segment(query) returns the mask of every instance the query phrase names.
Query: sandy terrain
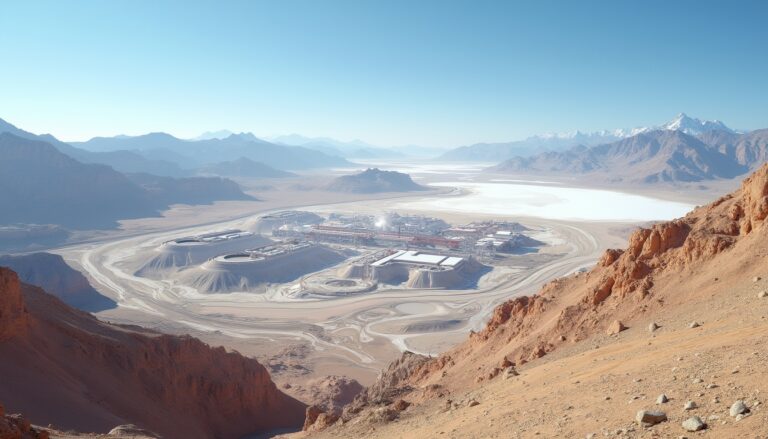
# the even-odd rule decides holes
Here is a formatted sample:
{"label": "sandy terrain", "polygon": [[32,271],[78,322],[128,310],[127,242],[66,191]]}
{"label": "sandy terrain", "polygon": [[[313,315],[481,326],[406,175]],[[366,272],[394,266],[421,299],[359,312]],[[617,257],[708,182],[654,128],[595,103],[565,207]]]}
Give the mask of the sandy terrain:
{"label": "sandy terrain", "polygon": [[[591,271],[552,281],[535,296],[515,299],[496,309],[487,327],[434,360],[408,354],[389,367],[365,395],[346,409],[341,421],[323,430],[291,437],[439,437],[460,438],[511,437],[764,438],[768,432],[765,394],[768,390],[764,365],[767,359],[768,265],[768,164],[743,183],[740,190],[695,210],[684,217],[633,233],[622,251],[607,251]],[[318,428],[334,423],[324,417]]]}
{"label": "sandy terrain", "polygon": [[[98,314],[100,318],[121,323],[132,323],[171,333],[189,333],[212,344],[223,345],[270,364],[277,382],[332,374],[348,376],[369,384],[381,368],[405,349],[428,354],[437,354],[464,339],[470,329],[479,329],[495,305],[513,296],[533,293],[547,280],[591,266],[605,248],[619,246],[634,225],[626,223],[561,221],[529,218],[524,219],[470,212],[441,212],[439,216],[452,224],[487,219],[518,220],[538,232],[536,238],[549,243],[537,256],[524,255],[480,280],[478,288],[467,290],[424,290],[380,289],[374,293],[326,300],[294,300],[284,293],[294,287],[286,284],[265,295],[239,293],[206,296],[170,279],[156,280],[135,276],[128,261],[169,239],[201,232],[241,226],[257,215],[289,207],[297,207],[322,213],[335,212],[380,213],[397,209],[404,200],[430,199],[437,194],[386,194],[376,197],[332,194],[328,192],[297,190],[295,180],[260,192],[258,183],[252,183],[252,194],[263,201],[243,203],[218,203],[214,206],[176,207],[161,218],[126,221],[121,230],[88,237],[86,242],[56,250],[74,267],[85,272],[96,288],[119,303],[119,307]],[[461,175],[429,173],[416,176],[420,183],[443,179],[468,178],[469,172]],[[404,213],[431,214],[423,211],[400,211]]]}

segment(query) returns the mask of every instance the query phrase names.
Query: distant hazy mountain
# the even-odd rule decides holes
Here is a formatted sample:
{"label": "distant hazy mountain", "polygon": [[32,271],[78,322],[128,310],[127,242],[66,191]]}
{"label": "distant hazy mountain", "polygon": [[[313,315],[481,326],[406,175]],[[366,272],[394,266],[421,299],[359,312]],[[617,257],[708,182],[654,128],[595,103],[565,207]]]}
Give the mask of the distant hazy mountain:
{"label": "distant hazy mountain", "polygon": [[187,173],[172,160],[156,159],[145,156],[134,151],[122,150],[99,151],[95,152],[81,149],[60,141],[50,134],[37,135],[20,129],[0,118],[0,133],[6,132],[23,138],[46,141],[63,153],[83,163],[94,163],[107,165],[121,172],[146,172],[160,175],[173,176],[181,176]]}
{"label": "distant hazy mountain", "polygon": [[[652,183],[657,182],[686,182],[701,181],[719,178],[732,178],[745,173],[759,164],[766,156],[766,134],[757,132],[735,137],[727,131],[725,135],[705,132],[706,136],[701,139],[677,130],[656,130],[638,134],[618,141],[589,148],[581,146],[561,152],[549,152],[529,157],[516,157],[491,168],[492,171],[521,173],[594,174],[609,180]],[[729,147],[717,142],[722,141],[731,142]]]}
{"label": "distant hazy mountain", "polygon": [[130,180],[145,190],[150,198],[157,206],[164,207],[174,204],[189,204],[193,205],[210,204],[215,201],[236,200],[255,200],[251,196],[244,194],[238,184],[231,180],[219,177],[197,177],[175,178],[159,176],[148,174],[125,174]]}
{"label": "distant hazy mountain", "polygon": [[561,151],[577,145],[591,146],[616,140],[622,138],[613,132],[585,133],[578,132],[570,134],[558,134],[533,136],[524,140],[498,143],[479,143],[450,150],[441,155],[438,159],[449,161],[472,161],[497,162],[518,156],[525,157],[549,151]]}
{"label": "distant hazy mountain", "polygon": [[545,134],[530,137],[524,140],[499,143],[481,143],[452,149],[443,154],[438,159],[456,161],[488,161],[497,162],[517,157],[527,157],[551,151],[563,151],[578,145],[589,147],[613,142],[647,132],[661,130],[676,130],[692,135],[698,135],[715,132],[724,133],[735,133],[720,121],[704,121],[689,117],[684,113],[680,113],[672,120],[658,127],[639,127],[631,129],[604,130],[588,133],[577,131],[572,133],[554,134]]}
{"label": "distant hazy mountain", "polygon": [[0,215],[0,224],[27,223],[47,224],[54,223],[77,229],[96,228],[114,224],[117,219],[136,218],[157,214],[156,206],[143,190],[122,174],[105,165],[84,164],[60,152],[50,144],[37,140],[26,139],[7,133],[1,133],[0,138]]}
{"label": "distant hazy mountain", "polygon": [[210,174],[228,177],[268,178],[280,178],[294,176],[296,175],[286,171],[279,170],[259,162],[254,161],[244,157],[242,157],[236,160],[217,163],[200,168],[198,172],[203,175]]}
{"label": "distant hazy mountain", "polygon": [[88,150],[95,151],[134,150],[146,154],[163,150],[167,154],[172,153],[186,159],[189,165],[198,167],[223,161],[237,160],[242,157],[282,170],[296,170],[349,165],[346,160],[309,148],[281,145],[262,140],[249,133],[233,134],[223,139],[215,138],[195,141],[183,140],[165,133],[151,133],[146,135],[131,137],[120,136],[107,138],[99,137],[74,145]]}
{"label": "distant hazy mountain", "polygon": [[223,139],[235,134],[231,131],[227,130],[219,130],[217,131],[211,131],[205,132],[198,136],[189,140],[197,141],[198,140],[222,139]]}
{"label": "distant hazy mountain", "polygon": [[401,158],[407,156],[403,152],[392,148],[386,148],[375,146],[361,140],[356,139],[348,142],[338,140],[326,137],[317,137],[311,138],[295,134],[273,137],[274,142],[287,145],[301,146],[321,151],[327,154],[334,155],[350,159],[390,159]]}
{"label": "distant hazy mountain", "polygon": [[408,174],[401,173],[393,171],[383,171],[376,168],[370,168],[358,174],[341,176],[333,180],[327,187],[328,190],[338,192],[363,193],[396,192],[402,192],[428,190],[429,189],[414,182]]}
{"label": "distant hazy mountain", "polygon": [[234,182],[218,178],[186,178],[178,179],[140,174],[132,174],[130,179],[108,166],[96,164],[84,164],[64,154],[48,143],[24,138],[8,133],[1,133],[0,139],[0,224],[57,224],[74,229],[114,227],[116,220],[154,216],[171,204],[181,203],[196,204],[228,199],[249,199]]}

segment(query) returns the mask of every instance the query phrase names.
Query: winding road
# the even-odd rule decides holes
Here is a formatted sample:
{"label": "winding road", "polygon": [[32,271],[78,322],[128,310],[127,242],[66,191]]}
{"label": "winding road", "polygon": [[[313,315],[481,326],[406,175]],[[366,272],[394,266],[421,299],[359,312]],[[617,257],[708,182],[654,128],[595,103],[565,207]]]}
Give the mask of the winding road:
{"label": "winding road", "polygon": [[[497,303],[517,295],[530,294],[546,281],[592,265],[600,254],[601,246],[596,237],[584,229],[565,223],[543,220],[538,223],[567,244],[567,250],[550,261],[526,270],[519,270],[491,285],[482,288],[462,290],[421,290],[383,289],[370,293],[323,300],[293,299],[284,295],[243,293],[217,294],[202,294],[170,279],[157,280],[136,276],[129,261],[148,254],[163,241],[197,232],[238,227],[246,220],[240,219],[216,224],[154,233],[109,241],[88,243],[64,248],[57,251],[72,265],[80,268],[90,279],[98,290],[114,299],[119,307],[102,317],[113,321],[142,324],[173,332],[194,331],[221,335],[245,344],[252,340],[300,340],[310,344],[315,350],[376,371],[391,359],[393,350],[410,350],[426,354],[437,354],[437,349],[428,347],[432,340],[462,339],[470,329],[479,329]],[[402,331],[403,324],[435,321],[449,321],[458,323],[421,332]]]}

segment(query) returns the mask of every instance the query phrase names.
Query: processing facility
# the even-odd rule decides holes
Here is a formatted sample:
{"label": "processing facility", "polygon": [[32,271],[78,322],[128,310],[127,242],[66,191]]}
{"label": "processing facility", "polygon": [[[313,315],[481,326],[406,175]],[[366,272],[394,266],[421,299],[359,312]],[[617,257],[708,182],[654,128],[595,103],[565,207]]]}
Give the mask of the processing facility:
{"label": "processing facility", "polygon": [[389,252],[384,256],[372,261],[357,261],[342,270],[341,275],[347,278],[359,278],[387,284],[399,285],[404,283],[407,288],[445,289],[463,288],[471,283],[484,266],[471,257],[450,256],[413,250],[399,250]]}

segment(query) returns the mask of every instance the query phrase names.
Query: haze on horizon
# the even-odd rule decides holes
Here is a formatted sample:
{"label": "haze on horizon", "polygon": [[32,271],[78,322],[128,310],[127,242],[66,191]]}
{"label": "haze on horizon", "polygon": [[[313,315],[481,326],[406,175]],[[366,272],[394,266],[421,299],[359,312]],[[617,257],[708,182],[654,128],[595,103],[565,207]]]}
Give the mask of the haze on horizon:
{"label": "haze on horizon", "polygon": [[4,53],[4,68],[0,70],[0,117],[38,133],[49,132],[66,141],[121,134],[137,135],[161,130],[186,139],[216,130],[249,131],[264,137],[295,133],[348,140],[357,138],[381,146],[413,144],[445,148],[485,141],[507,141],[547,132],[587,131],[661,124],[682,110],[695,117],[724,120],[735,129],[761,128],[768,119],[765,45],[768,33],[763,23],[768,3],[756,1],[721,2],[707,1],[591,2],[589,7],[569,2],[311,2],[167,2],[5,2],[0,17],[0,40]]}

